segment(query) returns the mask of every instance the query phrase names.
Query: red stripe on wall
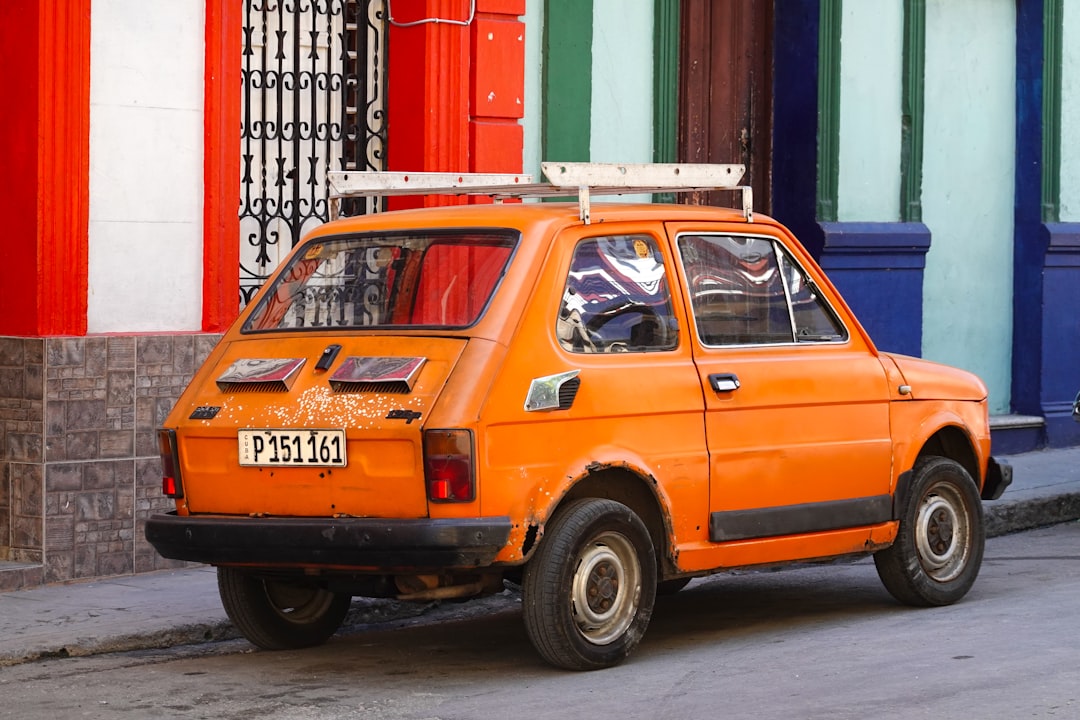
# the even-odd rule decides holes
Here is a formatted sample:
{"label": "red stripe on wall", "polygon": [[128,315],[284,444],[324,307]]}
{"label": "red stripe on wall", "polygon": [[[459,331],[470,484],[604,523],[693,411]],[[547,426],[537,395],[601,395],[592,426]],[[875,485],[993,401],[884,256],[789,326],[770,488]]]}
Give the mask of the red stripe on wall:
{"label": "red stripe on wall", "polygon": [[204,156],[203,308],[202,323],[204,332],[220,332],[236,318],[239,307],[239,234],[241,90],[242,4],[231,0],[206,0],[205,41]]}
{"label": "red stripe on wall", "polygon": [[14,101],[0,115],[0,149],[5,159],[5,181],[0,197],[0,211],[10,230],[0,273],[0,334],[22,336],[85,335],[87,326],[90,34],[90,0],[4,0],[0,5],[0,78]]}

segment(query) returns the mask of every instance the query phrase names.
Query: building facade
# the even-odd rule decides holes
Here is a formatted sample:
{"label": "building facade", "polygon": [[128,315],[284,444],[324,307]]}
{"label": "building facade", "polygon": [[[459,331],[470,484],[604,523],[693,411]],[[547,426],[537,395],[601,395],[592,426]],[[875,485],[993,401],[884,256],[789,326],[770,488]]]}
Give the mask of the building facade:
{"label": "building facade", "polygon": [[6,263],[0,264],[0,589],[166,568],[143,539],[142,522],[164,508],[154,430],[221,332],[304,231],[326,219],[325,173],[328,168],[519,172],[538,172],[540,160],[744,162],[760,208],[790,225],[826,268],[882,349],[920,355],[977,371],[989,385],[999,451],[1080,444],[1068,407],[1080,384],[1080,37],[1080,7],[1068,0],[506,0],[327,0],[313,3],[183,0],[149,6],[136,0],[11,0],[0,5],[0,69],[15,101],[0,117],[0,146],[7,170],[0,200],[11,225]]}

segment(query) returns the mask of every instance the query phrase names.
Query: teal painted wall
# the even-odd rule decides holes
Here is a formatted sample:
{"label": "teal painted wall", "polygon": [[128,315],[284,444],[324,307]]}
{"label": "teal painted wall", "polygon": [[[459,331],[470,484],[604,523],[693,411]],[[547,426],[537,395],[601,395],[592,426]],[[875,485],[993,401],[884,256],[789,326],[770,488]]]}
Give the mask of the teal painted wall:
{"label": "teal painted wall", "polygon": [[924,280],[923,356],[978,372],[990,388],[991,413],[1007,413],[1010,407],[1012,295],[1012,256],[1015,148],[1015,0],[928,0],[926,11],[926,70],[924,129],[923,219],[933,235]]}
{"label": "teal painted wall", "polygon": [[530,0],[526,3],[525,26],[525,60],[523,134],[523,172],[532,174],[537,182],[543,179],[540,173],[541,152],[542,124],[542,58],[544,0]]}
{"label": "teal painted wall", "polygon": [[[523,168],[540,180],[539,167],[540,161],[587,160],[598,162],[652,162],[654,6],[652,2],[616,0],[594,0],[592,7],[591,45],[583,51],[575,46],[575,57],[550,58],[544,44],[555,40],[545,36],[545,17],[582,19],[584,6],[576,6],[573,0],[530,0],[526,7],[526,60]],[[590,87],[587,112],[564,107],[562,94]],[[587,157],[554,157],[543,157],[544,148],[577,148],[581,142],[587,143]],[[584,128],[568,113],[589,120]],[[620,198],[624,200],[650,200],[646,195]],[[579,62],[590,54],[592,61]]]}
{"label": "teal painted wall", "polygon": [[899,221],[903,34],[903,0],[877,0],[873,2],[844,2],[842,11],[838,205],[836,218],[840,221]]}
{"label": "teal painted wall", "polygon": [[1064,222],[1080,222],[1080,3],[1072,0],[1063,3],[1062,74],[1062,87],[1060,207],[1060,220]]}
{"label": "teal painted wall", "polygon": [[618,0],[594,0],[591,160],[599,162],[648,162],[652,160],[653,3]]}

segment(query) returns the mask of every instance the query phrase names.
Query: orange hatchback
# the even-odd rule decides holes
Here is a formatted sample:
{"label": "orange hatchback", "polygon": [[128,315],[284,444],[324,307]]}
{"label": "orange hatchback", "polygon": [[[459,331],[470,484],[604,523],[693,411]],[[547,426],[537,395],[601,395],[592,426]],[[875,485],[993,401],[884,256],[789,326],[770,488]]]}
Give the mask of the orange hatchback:
{"label": "orange hatchback", "polygon": [[[738,166],[549,164],[547,185],[519,177],[427,174],[334,173],[337,195],[446,193],[509,196],[577,196],[577,202],[475,204],[392,212],[335,220],[310,233],[240,316],[194,378],[159,433],[166,491],[177,510],[149,519],[146,536],[164,557],[215,564],[224,609],[250,642],[271,650],[323,643],[339,627],[354,595],[419,601],[474,597],[520,583],[526,632],[542,657],[559,668],[592,669],[615,665],[632,652],[647,628],[657,593],[676,592],[692,578],[738,568],[871,554],[886,589],[905,604],[933,606],[956,602],[970,589],[981,566],[984,543],[982,499],[998,498],[1011,479],[1010,468],[991,459],[986,386],[970,372],[878,351],[829,281],[787,228],[753,212]],[[592,204],[597,194],[718,189],[744,190],[743,210],[658,204]]]}

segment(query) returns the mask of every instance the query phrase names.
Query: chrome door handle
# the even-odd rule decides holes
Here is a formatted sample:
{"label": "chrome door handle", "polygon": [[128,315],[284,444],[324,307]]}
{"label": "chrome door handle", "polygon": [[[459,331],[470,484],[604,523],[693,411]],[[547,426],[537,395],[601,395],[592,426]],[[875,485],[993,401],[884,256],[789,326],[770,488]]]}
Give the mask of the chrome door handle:
{"label": "chrome door handle", "polygon": [[710,385],[714,391],[719,393],[736,391],[740,386],[740,382],[736,374],[730,373],[717,373],[708,375]]}

